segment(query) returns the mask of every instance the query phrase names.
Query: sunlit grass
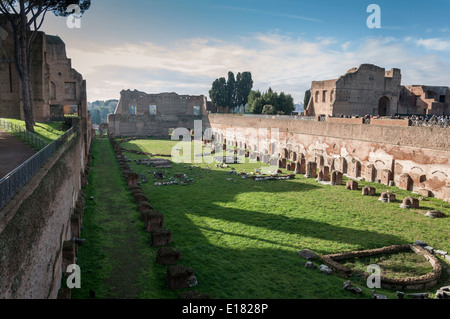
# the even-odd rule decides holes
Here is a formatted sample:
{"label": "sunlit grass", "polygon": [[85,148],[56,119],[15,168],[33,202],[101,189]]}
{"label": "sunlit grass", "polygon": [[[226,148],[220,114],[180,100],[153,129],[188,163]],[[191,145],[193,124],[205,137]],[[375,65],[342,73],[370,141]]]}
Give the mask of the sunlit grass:
{"label": "sunlit grass", "polygon": [[[133,159],[142,159],[149,156],[125,152],[134,171],[147,176],[149,182],[141,185],[153,207],[164,215],[167,229],[173,231],[173,243],[169,245],[180,250],[182,255],[181,264],[193,268],[199,283],[194,289],[202,293],[207,293],[216,298],[360,298],[341,289],[345,279],[335,275],[330,276],[304,267],[305,261],[297,255],[298,251],[307,248],[321,255],[410,243],[420,239],[437,248],[448,251],[450,247],[450,218],[430,219],[424,215],[429,209],[437,209],[449,214],[450,204],[433,198],[422,201],[419,209],[406,210],[399,207],[400,201],[396,203],[383,203],[377,200],[381,192],[388,190],[396,193],[399,200],[407,196],[419,196],[397,188],[374,183],[360,182],[359,191],[349,191],[343,186],[323,185],[297,174],[295,180],[259,182],[228,173],[232,167],[239,172],[252,172],[268,165],[255,163],[231,164],[226,168],[216,167],[215,163],[174,163],[172,169],[162,169],[167,180],[177,173],[187,174],[195,182],[186,186],[155,186],[153,176],[154,168],[136,164]],[[136,140],[121,144],[126,148],[152,153],[171,154],[174,147],[180,147],[179,141],[157,140]],[[162,286],[155,290],[150,281],[142,280],[146,288],[140,297],[153,298],[159,294],[163,298],[167,297],[166,288]],[[378,197],[361,196],[361,189],[365,184],[376,187]],[[157,249],[147,246],[142,254],[156,254]],[[370,298],[370,290],[359,283],[364,292],[362,298]],[[449,285],[449,277],[444,275],[439,285]],[[383,290],[379,291],[395,299],[395,292]],[[161,276],[165,268],[161,266],[156,272]],[[96,191],[102,191],[102,181],[97,186]]]}
{"label": "sunlit grass", "polygon": [[[62,122],[39,123],[38,121],[34,127],[36,135],[45,141],[49,143],[57,139],[67,131],[68,127]],[[13,119],[5,119],[8,121],[24,129],[26,128],[25,121]]]}

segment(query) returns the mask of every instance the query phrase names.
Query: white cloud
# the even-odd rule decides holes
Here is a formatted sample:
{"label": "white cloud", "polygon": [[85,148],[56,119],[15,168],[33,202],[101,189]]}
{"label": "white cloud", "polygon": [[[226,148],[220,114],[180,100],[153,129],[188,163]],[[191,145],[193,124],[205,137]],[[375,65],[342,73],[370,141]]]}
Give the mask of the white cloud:
{"label": "white cloud", "polygon": [[418,46],[422,46],[428,50],[445,51],[449,51],[450,53],[450,41],[449,39],[431,38],[429,39],[421,39],[417,40],[417,44]]}
{"label": "white cloud", "polygon": [[[352,67],[356,67],[363,63],[375,64],[388,69],[393,67],[402,69],[403,84],[449,85],[450,63],[441,56],[419,53],[415,42],[411,39],[379,38],[367,38],[359,42],[340,42],[332,38],[323,38],[311,40],[290,37],[276,33],[269,34],[257,34],[250,37],[243,37],[235,42],[201,38],[188,39],[165,46],[147,42],[136,44],[124,44],[93,53],[81,50],[68,48],[68,55],[72,58],[74,66],[88,81],[88,100],[117,97],[122,89],[136,89],[154,93],[170,91],[185,94],[207,94],[212,82],[217,77],[226,77],[228,71],[238,72],[251,71],[253,76],[254,88],[264,91],[270,86],[275,90],[292,94],[296,102],[302,101],[304,92],[310,87],[311,81],[337,78]],[[421,42],[423,46],[433,44],[434,39],[427,39],[433,41]]]}

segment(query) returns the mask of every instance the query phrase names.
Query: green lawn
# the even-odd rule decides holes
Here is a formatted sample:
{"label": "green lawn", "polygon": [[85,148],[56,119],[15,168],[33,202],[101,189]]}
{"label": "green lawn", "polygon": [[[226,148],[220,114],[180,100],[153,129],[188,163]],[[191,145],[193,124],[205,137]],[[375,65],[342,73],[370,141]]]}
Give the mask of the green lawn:
{"label": "green lawn", "polygon": [[[39,137],[45,141],[49,143],[55,140],[60,136],[64,134],[65,131],[67,131],[68,127],[64,125],[64,122],[59,122],[41,123],[37,122],[35,126],[35,134]],[[21,120],[11,119],[5,119],[8,121],[21,127],[25,130],[25,122]]]}
{"label": "green lawn", "polygon": [[[383,203],[377,200],[380,193],[389,189],[400,200],[412,193],[395,188],[373,183],[360,182],[359,191],[349,191],[343,186],[322,185],[313,180],[297,175],[295,180],[281,181],[255,181],[228,174],[229,168],[217,168],[215,164],[185,163],[174,164],[173,169],[163,169],[167,180],[177,173],[184,173],[195,181],[189,185],[155,186],[153,179],[154,168],[132,162],[131,166],[134,171],[145,174],[150,182],[141,185],[148,196],[153,207],[164,215],[167,229],[173,230],[173,242],[170,246],[180,250],[182,255],[181,265],[193,268],[199,283],[194,289],[202,293],[208,293],[213,298],[287,298],[370,298],[370,290],[364,287],[364,282],[354,282],[363,289],[363,296],[358,297],[342,289],[345,279],[335,275],[328,275],[303,267],[306,261],[297,255],[298,251],[307,248],[321,255],[410,243],[420,239],[437,249],[450,251],[450,218],[431,219],[423,215],[430,209],[438,209],[449,214],[450,204],[434,198],[421,202],[421,209],[406,210],[399,208],[400,203]],[[136,140],[121,144],[126,148],[147,152],[170,154],[173,148],[183,148],[179,142],[154,140]],[[164,287],[154,288],[156,275],[142,281],[143,289],[140,298],[166,298],[175,297]],[[267,166],[259,163],[228,164],[239,172],[244,171],[248,172]],[[376,186],[378,196],[369,198],[360,194],[363,185]],[[92,192],[104,193],[109,182],[101,181],[97,182],[94,174]],[[150,260],[156,254],[157,248],[144,247],[141,254],[151,254]],[[444,273],[439,286],[450,284],[447,269]],[[163,273],[165,267],[149,262],[156,273]],[[129,159],[141,159],[147,156],[125,153]],[[379,290],[395,300],[395,291]],[[117,193],[116,197],[128,196]],[[434,287],[430,292],[435,292],[438,287]]]}

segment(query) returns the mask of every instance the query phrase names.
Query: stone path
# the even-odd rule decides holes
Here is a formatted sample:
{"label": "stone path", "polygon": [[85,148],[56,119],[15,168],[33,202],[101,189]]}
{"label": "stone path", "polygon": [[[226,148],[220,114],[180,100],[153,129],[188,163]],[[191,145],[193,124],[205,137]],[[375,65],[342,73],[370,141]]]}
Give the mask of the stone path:
{"label": "stone path", "polygon": [[11,134],[5,131],[0,129],[0,179],[7,175],[9,173],[35,154],[37,151],[27,144],[23,142]]}

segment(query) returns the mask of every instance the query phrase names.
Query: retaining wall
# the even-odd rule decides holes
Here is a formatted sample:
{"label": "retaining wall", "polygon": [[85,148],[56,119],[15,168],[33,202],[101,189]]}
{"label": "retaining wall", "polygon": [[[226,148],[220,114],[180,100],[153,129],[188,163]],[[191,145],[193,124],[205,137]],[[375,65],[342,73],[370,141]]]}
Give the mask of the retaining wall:
{"label": "retaining wall", "polygon": [[89,124],[81,126],[81,133],[77,135],[59,150],[54,155],[34,177],[0,212],[0,299],[53,299],[57,297],[63,272],[63,243],[73,237],[71,227],[71,216],[74,211],[82,184],[81,176],[88,161],[88,156],[84,150],[90,147],[90,133],[86,133],[83,128],[91,129]]}

